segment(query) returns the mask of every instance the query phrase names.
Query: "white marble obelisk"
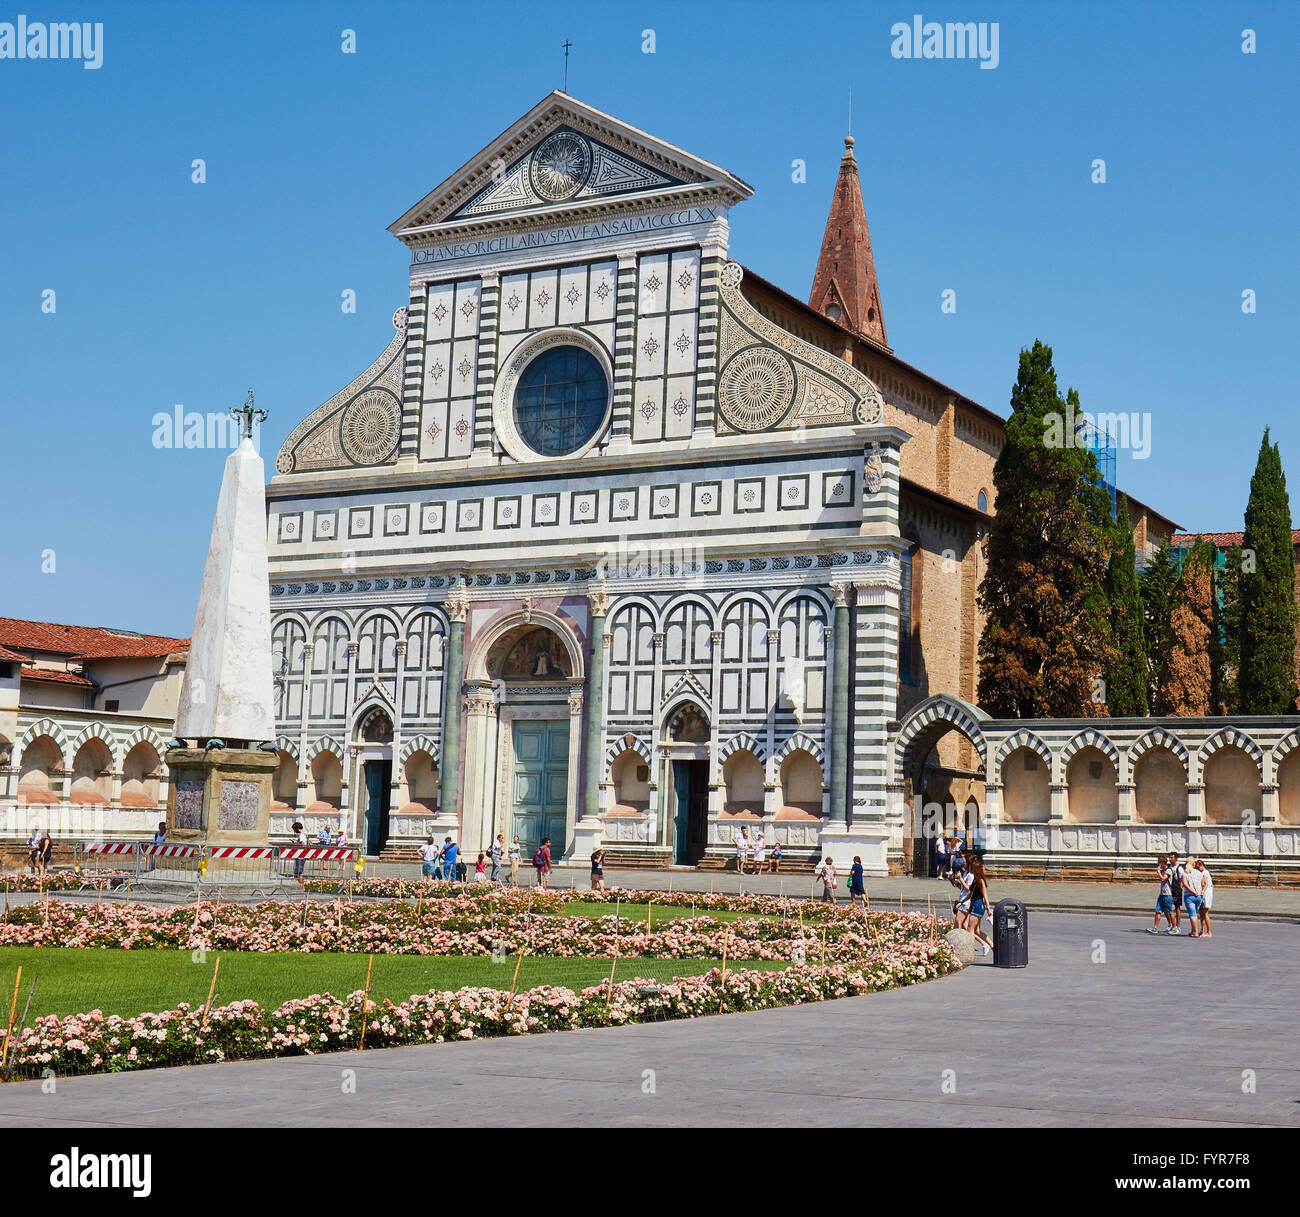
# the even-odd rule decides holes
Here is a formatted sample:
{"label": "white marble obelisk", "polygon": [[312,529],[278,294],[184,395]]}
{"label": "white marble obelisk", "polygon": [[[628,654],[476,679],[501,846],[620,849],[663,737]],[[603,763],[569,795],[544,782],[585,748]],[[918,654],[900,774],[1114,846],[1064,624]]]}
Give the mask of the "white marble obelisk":
{"label": "white marble obelisk", "polygon": [[178,707],[175,735],[182,740],[222,739],[231,748],[244,741],[252,745],[275,739],[274,706],[263,462],[247,434],[226,461]]}

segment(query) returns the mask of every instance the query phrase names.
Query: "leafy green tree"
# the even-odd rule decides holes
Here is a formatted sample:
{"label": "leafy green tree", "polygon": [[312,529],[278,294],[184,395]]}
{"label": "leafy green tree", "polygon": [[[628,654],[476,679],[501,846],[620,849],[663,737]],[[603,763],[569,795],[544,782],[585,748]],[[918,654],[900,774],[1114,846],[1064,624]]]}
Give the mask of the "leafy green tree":
{"label": "leafy green tree", "polygon": [[1117,492],[1116,515],[1106,579],[1106,588],[1110,617],[1110,639],[1115,652],[1115,661],[1107,670],[1105,679],[1107,707],[1110,715],[1116,717],[1142,717],[1149,713],[1148,664],[1145,644],[1144,611],[1136,566],[1136,557],[1126,497]]}
{"label": "leafy green tree", "polygon": [[1106,715],[1101,676],[1113,663],[1104,579],[1111,538],[1109,496],[1101,482],[1094,454],[1071,433],[1069,409],[1078,412],[1078,395],[1071,389],[1066,403],[1059,395],[1051,348],[1036,339],[1031,349],[1021,350],[1004,444],[993,471],[998,503],[987,541],[988,564],[979,597],[987,621],[980,643],[979,704],[1000,717],[1062,717]]}
{"label": "leafy green tree", "polygon": [[1270,715],[1294,713],[1297,691],[1295,658],[1297,611],[1295,588],[1295,564],[1289,499],[1278,447],[1270,442],[1266,427],[1252,481],[1245,519],[1243,546],[1246,568],[1241,577],[1240,669],[1238,679],[1241,713]]}

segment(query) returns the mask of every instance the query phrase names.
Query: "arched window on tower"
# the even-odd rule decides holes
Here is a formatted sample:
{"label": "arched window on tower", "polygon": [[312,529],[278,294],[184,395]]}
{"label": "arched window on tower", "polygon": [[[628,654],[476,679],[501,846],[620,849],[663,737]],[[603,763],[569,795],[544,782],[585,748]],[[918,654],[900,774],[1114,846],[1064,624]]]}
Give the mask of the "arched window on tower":
{"label": "arched window on tower", "polygon": [[912,610],[914,573],[913,568],[914,545],[909,543],[904,546],[901,556],[901,572],[898,660],[899,682],[905,684],[914,684],[913,651],[913,631]]}

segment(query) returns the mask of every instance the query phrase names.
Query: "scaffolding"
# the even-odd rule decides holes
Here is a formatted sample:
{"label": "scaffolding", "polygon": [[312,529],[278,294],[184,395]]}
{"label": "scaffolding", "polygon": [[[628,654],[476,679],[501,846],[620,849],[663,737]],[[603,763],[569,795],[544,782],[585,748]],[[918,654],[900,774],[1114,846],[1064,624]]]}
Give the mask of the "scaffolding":
{"label": "scaffolding", "polygon": [[1110,499],[1110,508],[1112,520],[1116,517],[1117,507],[1116,483],[1117,477],[1117,456],[1115,440],[1107,431],[1099,427],[1087,414],[1077,418],[1075,425],[1076,445],[1086,448],[1094,454],[1102,483]]}

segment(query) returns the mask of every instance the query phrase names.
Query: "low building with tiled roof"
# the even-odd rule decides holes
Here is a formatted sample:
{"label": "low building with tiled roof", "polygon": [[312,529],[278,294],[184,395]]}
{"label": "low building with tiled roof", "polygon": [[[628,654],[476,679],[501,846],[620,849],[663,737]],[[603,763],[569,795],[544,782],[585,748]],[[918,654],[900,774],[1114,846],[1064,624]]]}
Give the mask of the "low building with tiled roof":
{"label": "low building with tiled roof", "polygon": [[60,838],[148,835],[162,815],[166,799],[164,744],[171,734],[189,640],[121,629],[0,617],[0,813],[10,845],[25,838],[32,827],[48,827]]}

